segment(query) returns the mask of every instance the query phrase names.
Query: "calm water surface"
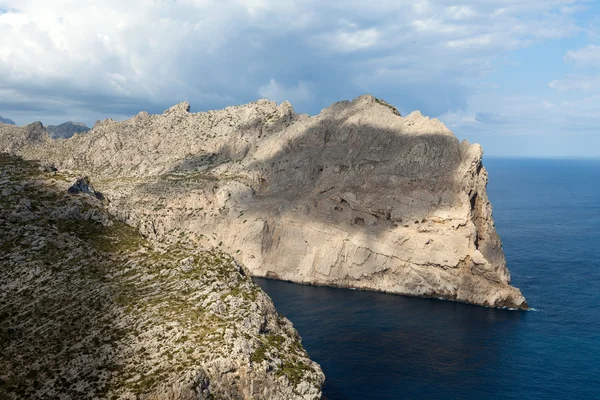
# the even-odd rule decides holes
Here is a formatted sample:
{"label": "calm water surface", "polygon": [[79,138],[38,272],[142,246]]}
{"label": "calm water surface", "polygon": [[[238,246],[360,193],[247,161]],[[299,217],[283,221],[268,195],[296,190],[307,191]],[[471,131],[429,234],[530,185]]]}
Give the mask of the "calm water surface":
{"label": "calm water surface", "polygon": [[497,229],[502,239],[514,285],[520,288],[535,311],[524,312],[489,309],[444,301],[412,298],[384,294],[299,285],[260,279],[256,280],[273,299],[279,311],[293,321],[311,358],[320,363],[327,377],[324,393],[328,399],[407,399],[440,398],[465,399],[600,399],[600,160],[535,160],[490,158],[483,161],[491,176],[487,191],[492,202]]}

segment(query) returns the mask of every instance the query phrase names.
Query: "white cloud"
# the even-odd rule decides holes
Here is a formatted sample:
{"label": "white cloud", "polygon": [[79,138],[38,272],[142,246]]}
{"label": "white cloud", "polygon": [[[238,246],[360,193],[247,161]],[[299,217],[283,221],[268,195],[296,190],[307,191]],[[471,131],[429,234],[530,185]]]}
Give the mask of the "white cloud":
{"label": "white cloud", "polygon": [[333,2],[289,0],[0,0],[0,32],[0,90],[11,91],[12,97],[0,96],[0,113],[16,112],[49,119],[63,114],[89,117],[133,114],[142,109],[157,112],[179,101],[189,100],[194,108],[212,108],[254,100],[257,94],[279,101],[286,100],[302,103],[313,112],[334,101],[367,92],[383,93],[390,101],[410,105],[433,104],[426,112],[442,114],[450,109],[465,107],[470,82],[493,68],[499,53],[579,32],[574,16],[579,12],[573,0],[492,0],[486,1],[464,0],[458,6],[447,0],[434,0],[414,2],[390,0]]}
{"label": "white cloud", "polygon": [[456,48],[468,50],[469,49],[473,49],[490,46],[492,43],[492,37],[488,34],[476,37],[470,37],[465,39],[453,40],[446,42],[446,46],[452,48]]}
{"label": "white cloud", "polygon": [[464,20],[472,18],[479,16],[479,14],[472,8],[474,7],[461,5],[459,6],[449,6],[445,7],[445,12],[451,19],[456,20]]}
{"label": "white cloud", "polygon": [[293,87],[286,87],[279,84],[272,78],[269,83],[259,88],[258,95],[264,98],[278,102],[282,102],[286,100],[290,101],[292,104],[297,103],[305,103],[311,99],[311,91],[308,84],[305,82],[299,82],[297,86]]}
{"label": "white cloud", "polygon": [[494,112],[477,112],[475,115],[475,121],[480,122],[486,124],[505,124],[510,122],[510,119],[505,115]]}
{"label": "white cloud", "polygon": [[567,52],[564,58],[566,62],[572,62],[578,66],[587,67],[600,67],[600,46],[594,45],[588,45],[588,46],[578,50],[572,50]]}
{"label": "white cloud", "polygon": [[548,86],[561,92],[572,91],[578,91],[587,92],[600,91],[600,77],[596,76],[580,76],[578,77],[571,77],[559,80],[554,80],[550,82]]}
{"label": "white cloud", "polygon": [[319,37],[319,42],[323,42],[326,44],[329,51],[338,52],[351,52],[372,47],[377,44],[380,37],[380,33],[377,29],[369,28],[369,29],[344,30],[340,30],[336,32],[324,34],[323,36]]}

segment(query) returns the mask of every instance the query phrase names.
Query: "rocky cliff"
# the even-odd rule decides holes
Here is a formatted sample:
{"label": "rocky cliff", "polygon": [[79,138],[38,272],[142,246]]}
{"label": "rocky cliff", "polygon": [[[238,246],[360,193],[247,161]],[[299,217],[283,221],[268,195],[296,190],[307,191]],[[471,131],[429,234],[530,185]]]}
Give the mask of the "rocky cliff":
{"label": "rocky cliff", "polygon": [[500,240],[496,233],[486,192],[487,173],[482,164],[482,149],[478,144],[461,143],[442,123],[415,112],[403,118],[394,107],[367,94],[354,100],[335,103],[315,117],[295,113],[287,101],[280,105],[266,100],[216,111],[190,114],[187,102],[175,106],[160,115],[139,114],[123,122],[108,120],[98,123],[88,134],[56,143],[39,134],[37,127],[14,128],[0,127],[0,149],[53,162],[57,167],[86,172],[110,200],[110,209],[123,220],[139,228],[149,236],[174,242],[181,234],[204,246],[216,245],[232,255],[255,275],[312,284],[368,289],[415,296],[436,297],[494,307],[528,308],[519,290],[512,287]]}
{"label": "rocky cliff", "polygon": [[277,313],[270,299],[253,283],[248,274],[233,258],[217,250],[202,250],[182,236],[173,245],[146,239],[134,228],[116,219],[106,211],[106,199],[84,178],[71,185],[75,178],[20,158],[0,153],[0,399],[90,399],[94,398],[191,400],[198,399],[318,399],[324,378],[319,366],[310,360],[301,345],[300,338],[289,321]]}

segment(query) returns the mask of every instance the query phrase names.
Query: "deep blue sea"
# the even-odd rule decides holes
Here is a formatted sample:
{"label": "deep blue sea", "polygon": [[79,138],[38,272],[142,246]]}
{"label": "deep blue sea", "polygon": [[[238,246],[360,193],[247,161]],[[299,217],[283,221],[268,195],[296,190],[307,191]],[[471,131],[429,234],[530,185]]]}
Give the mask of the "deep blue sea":
{"label": "deep blue sea", "polygon": [[514,311],[490,309],[445,301],[413,298],[377,293],[298,285],[284,282],[256,279],[262,288],[271,296],[280,312],[293,321],[310,356],[321,365],[326,377],[324,395],[329,399],[600,399],[600,160],[557,160],[484,158],[484,164],[489,172],[488,194],[492,202],[496,226],[503,243],[513,284],[521,289],[528,301],[537,311]]}

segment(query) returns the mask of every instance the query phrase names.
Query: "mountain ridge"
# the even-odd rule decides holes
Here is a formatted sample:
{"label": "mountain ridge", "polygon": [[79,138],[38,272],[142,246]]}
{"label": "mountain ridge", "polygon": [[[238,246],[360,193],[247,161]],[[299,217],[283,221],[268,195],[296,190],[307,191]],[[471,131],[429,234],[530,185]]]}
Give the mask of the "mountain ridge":
{"label": "mountain ridge", "polygon": [[494,307],[528,308],[520,291],[512,286],[500,240],[496,233],[485,188],[488,180],[480,146],[458,141],[451,131],[439,121],[414,112],[404,117],[392,106],[367,94],[350,101],[336,102],[316,116],[295,113],[289,101],[278,104],[267,100],[200,113],[189,113],[189,102],[177,104],[158,116],[142,112],[128,120],[117,122],[110,120],[99,121],[87,135],[53,143],[41,138],[36,142],[24,139],[32,128],[23,128],[8,142],[0,136],[0,145],[29,158],[42,158],[62,168],[77,170],[90,174],[102,192],[109,196],[113,212],[148,235],[169,239],[181,233],[195,237],[200,245],[221,245],[255,275],[303,283],[347,287],[426,297],[436,297]]}
{"label": "mountain ridge", "polygon": [[16,125],[14,121],[10,119],[6,118],[4,118],[0,116],[0,123],[10,125]]}
{"label": "mountain ridge", "polygon": [[45,128],[53,139],[69,138],[76,134],[88,132],[91,129],[85,125],[86,124],[70,121],[66,122],[55,126],[54,125],[50,125]]}

